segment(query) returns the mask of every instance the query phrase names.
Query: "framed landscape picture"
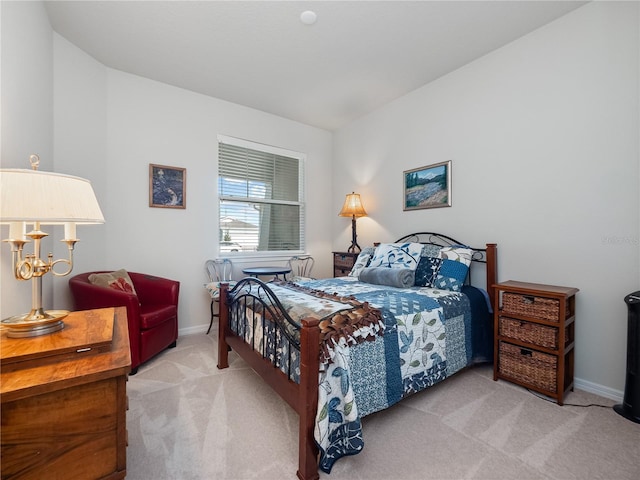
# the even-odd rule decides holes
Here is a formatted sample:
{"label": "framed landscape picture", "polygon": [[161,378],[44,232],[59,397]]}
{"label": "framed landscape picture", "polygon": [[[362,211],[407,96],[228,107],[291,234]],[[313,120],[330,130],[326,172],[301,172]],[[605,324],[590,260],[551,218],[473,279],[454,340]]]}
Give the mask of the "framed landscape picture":
{"label": "framed landscape picture", "polygon": [[406,171],[403,174],[404,185],[403,210],[411,210],[431,208],[446,207],[451,206],[451,160],[439,163],[430,165]]}
{"label": "framed landscape picture", "polygon": [[149,166],[149,207],[186,209],[186,168],[173,167],[151,164]]}

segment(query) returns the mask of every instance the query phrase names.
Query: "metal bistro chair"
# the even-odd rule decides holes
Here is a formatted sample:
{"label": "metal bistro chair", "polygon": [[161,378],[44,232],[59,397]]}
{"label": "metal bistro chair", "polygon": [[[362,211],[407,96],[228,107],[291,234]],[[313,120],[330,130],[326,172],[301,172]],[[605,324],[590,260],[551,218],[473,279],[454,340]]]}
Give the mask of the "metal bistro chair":
{"label": "metal bistro chair", "polygon": [[219,289],[221,283],[229,283],[231,288],[237,283],[232,281],[233,265],[231,260],[227,258],[220,258],[222,259],[208,260],[205,263],[205,269],[210,282],[205,286],[211,297],[211,303],[210,307],[211,315],[210,324],[206,334],[209,334],[213,324],[214,317],[219,317],[219,312],[215,314],[214,303],[219,302]]}
{"label": "metal bistro chair", "polygon": [[292,281],[299,277],[306,278],[310,278],[309,276],[313,267],[315,262],[312,256],[308,255],[304,255],[300,256],[294,256],[289,259],[288,264],[291,269]]}

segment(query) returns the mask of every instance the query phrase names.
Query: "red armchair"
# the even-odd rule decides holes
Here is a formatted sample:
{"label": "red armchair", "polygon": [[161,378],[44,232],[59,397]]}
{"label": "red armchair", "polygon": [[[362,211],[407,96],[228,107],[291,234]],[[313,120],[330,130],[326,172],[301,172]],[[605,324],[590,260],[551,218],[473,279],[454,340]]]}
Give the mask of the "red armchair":
{"label": "red armchair", "polygon": [[175,347],[178,334],[177,312],[178,308],[179,282],[140,273],[128,272],[137,294],[91,284],[88,278],[92,273],[109,273],[107,272],[87,272],[75,276],[69,279],[69,285],[74,301],[74,310],[84,310],[120,306],[125,306],[127,311],[131,358],[131,374],[135,374],[140,365],[167,348]]}

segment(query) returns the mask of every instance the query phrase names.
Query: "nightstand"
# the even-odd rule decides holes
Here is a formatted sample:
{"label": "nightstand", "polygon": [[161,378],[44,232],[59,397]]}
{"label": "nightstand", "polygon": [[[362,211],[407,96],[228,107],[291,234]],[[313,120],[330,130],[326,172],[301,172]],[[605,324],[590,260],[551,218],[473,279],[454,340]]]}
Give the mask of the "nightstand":
{"label": "nightstand", "polygon": [[569,389],[573,390],[575,326],[575,295],[580,290],[576,288],[512,281],[495,284],[494,327],[494,380],[503,379],[538,392],[555,399],[559,405],[563,404],[564,395]]}
{"label": "nightstand", "polygon": [[334,277],[347,276],[352,269],[359,254],[360,253],[344,252],[333,252]]}

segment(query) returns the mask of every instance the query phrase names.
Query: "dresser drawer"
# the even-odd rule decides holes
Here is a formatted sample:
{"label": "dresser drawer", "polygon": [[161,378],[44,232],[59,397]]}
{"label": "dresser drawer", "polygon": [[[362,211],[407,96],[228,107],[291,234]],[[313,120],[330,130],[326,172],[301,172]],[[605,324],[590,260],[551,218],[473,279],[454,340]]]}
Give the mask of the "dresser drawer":
{"label": "dresser drawer", "polygon": [[[506,337],[531,344],[556,350],[558,349],[559,333],[558,328],[520,320],[511,318],[504,316],[499,316],[499,333],[502,337]],[[568,327],[565,327],[565,344],[569,338]]]}
{"label": "dresser drawer", "polygon": [[334,267],[342,267],[351,269],[355,262],[355,256],[352,254],[348,254],[334,253]]}
{"label": "dresser drawer", "polygon": [[[553,298],[547,298],[533,295],[529,295],[505,292],[503,295],[503,309],[504,313],[508,313],[527,316],[554,322],[560,321],[560,300]],[[567,298],[565,309],[567,316],[569,315],[569,307]]]}
{"label": "dresser drawer", "polygon": [[500,341],[499,344],[499,359],[498,370],[500,374],[517,381],[532,385],[550,392],[556,392],[558,357],[534,350],[524,348],[505,342]]}

